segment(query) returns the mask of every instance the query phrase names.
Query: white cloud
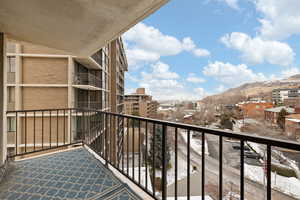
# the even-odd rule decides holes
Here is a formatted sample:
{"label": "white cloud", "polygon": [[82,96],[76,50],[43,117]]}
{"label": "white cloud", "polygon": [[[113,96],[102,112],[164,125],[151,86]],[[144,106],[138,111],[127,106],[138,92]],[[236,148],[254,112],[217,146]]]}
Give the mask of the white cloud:
{"label": "white cloud", "polygon": [[177,73],[173,72],[170,71],[170,66],[162,62],[158,62],[156,63],[151,65],[152,71],[151,73],[142,72],[143,77],[148,80],[153,79],[178,79],[179,77],[179,75]]}
{"label": "white cloud", "polygon": [[262,13],[263,17],[259,19],[261,26],[259,30],[260,34],[263,38],[272,39],[285,39],[292,35],[296,34],[300,34],[300,14],[299,10],[300,6],[300,0],[252,0],[255,5],[257,10]]}
{"label": "white cloud", "polygon": [[226,2],[228,6],[234,9],[238,9],[237,10],[239,9],[238,2],[238,0],[224,0],[225,2],[225,4]]}
{"label": "white cloud", "polygon": [[225,63],[218,61],[216,61],[216,62],[208,64],[208,65],[204,67],[203,71],[204,75],[212,77],[221,82],[221,83],[231,87],[240,85],[244,83],[260,81],[264,81],[268,79],[261,73],[256,73],[249,69],[247,65],[243,64],[238,65],[234,65],[229,63]]}
{"label": "white cloud", "polygon": [[132,88],[125,88],[125,94],[131,94],[136,92],[136,89]]}
{"label": "white cloud", "polygon": [[208,95],[204,88],[196,88],[195,87],[194,92],[198,94],[196,95],[201,95],[199,96],[204,97]]}
{"label": "white cloud", "polygon": [[191,51],[195,49],[196,47],[195,43],[193,41],[190,37],[187,37],[183,39],[182,44],[182,48],[187,51]]}
{"label": "white cloud", "polygon": [[289,66],[294,62],[294,58],[295,54],[292,48],[286,43],[276,41],[268,40],[264,40],[258,37],[252,38],[244,33],[236,32],[230,33],[232,34],[227,34],[221,38],[221,42],[225,44],[229,48],[236,49],[242,53],[242,59],[252,64],[261,64],[267,62],[271,64],[285,66]]}
{"label": "white cloud", "polygon": [[239,10],[238,1],[240,0],[208,0],[208,2],[211,1],[220,2],[225,3],[230,7],[236,10]]}
{"label": "white cloud", "polygon": [[190,37],[185,37],[187,38],[184,38],[182,42],[182,46],[183,50],[188,51],[193,53],[191,54],[193,54],[198,57],[205,57],[210,56],[210,52],[209,51],[205,49],[197,48],[194,42]]}
{"label": "white cloud", "polygon": [[[150,72],[144,72],[146,71],[141,72],[141,76],[137,82],[139,87],[144,87],[148,93],[152,95],[154,99],[161,100],[198,100],[206,96],[207,94],[205,91],[198,88],[194,89],[190,89],[186,87],[184,80],[180,79],[180,77],[177,73],[170,71],[170,66],[166,64],[161,62],[156,63],[151,65],[151,69]],[[135,81],[138,78],[134,78]]]}
{"label": "white cloud", "polygon": [[203,57],[210,56],[210,52],[208,50],[204,49],[197,48],[199,49],[194,49],[193,52],[194,55],[198,57]]}
{"label": "white cloud", "polygon": [[281,73],[283,78],[288,78],[289,77],[300,73],[299,69],[295,67],[293,67],[282,71]]}
{"label": "white cloud", "polygon": [[152,52],[149,52],[142,49],[128,49],[126,50],[126,54],[128,61],[128,62],[130,66],[134,66],[140,63],[146,62],[144,63],[158,61],[160,57],[160,55],[156,53]]}
{"label": "white cloud", "polygon": [[187,78],[186,80],[189,82],[194,83],[201,83],[205,82],[205,79],[195,76],[197,75],[193,73],[190,73]]}
{"label": "white cloud", "polygon": [[135,65],[147,63],[151,63],[155,62],[159,60],[161,56],[171,56],[176,55],[184,51],[189,52],[198,57],[202,57],[209,56],[210,52],[206,49],[198,48],[190,37],[183,38],[182,41],[172,36],[163,34],[159,29],[147,25],[143,23],[138,23],[138,24],[125,33],[123,37],[126,44],[126,53],[128,58],[128,62],[130,67]]}
{"label": "white cloud", "polygon": [[136,77],[132,76],[128,71],[126,74],[125,72],[125,76],[126,80],[130,80],[131,82],[135,82],[135,83],[139,81]]}
{"label": "white cloud", "polygon": [[226,87],[225,86],[221,84],[221,85],[218,86],[216,90],[219,94],[220,93],[226,90]]}

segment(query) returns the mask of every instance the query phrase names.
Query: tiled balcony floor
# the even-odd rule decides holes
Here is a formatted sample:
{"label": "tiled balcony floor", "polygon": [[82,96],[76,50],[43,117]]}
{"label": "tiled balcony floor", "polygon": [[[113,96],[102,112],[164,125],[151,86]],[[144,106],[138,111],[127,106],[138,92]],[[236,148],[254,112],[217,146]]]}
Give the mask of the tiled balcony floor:
{"label": "tiled balcony floor", "polygon": [[127,185],[123,183],[114,175],[99,161],[91,154],[83,148],[67,151],[21,161],[17,161],[13,163],[7,175],[1,183],[0,186],[0,199],[17,200],[54,200],[79,199],[98,200],[102,199],[113,200],[133,200],[140,199]]}

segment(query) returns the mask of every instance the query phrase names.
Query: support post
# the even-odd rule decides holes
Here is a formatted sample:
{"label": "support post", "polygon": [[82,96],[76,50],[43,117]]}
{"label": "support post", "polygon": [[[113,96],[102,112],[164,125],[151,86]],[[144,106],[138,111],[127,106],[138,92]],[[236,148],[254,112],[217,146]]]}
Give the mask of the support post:
{"label": "support post", "polygon": [[[117,41],[115,40],[110,43],[109,53],[110,55],[110,107],[111,107],[110,111],[114,113],[117,113],[117,97],[116,84],[117,78],[116,80],[117,72],[116,73],[117,64],[116,54],[117,48]],[[119,151],[117,144],[117,131],[116,127],[115,118],[113,118],[110,122],[110,145],[110,154],[111,162],[116,165],[117,159],[117,151]]]}
{"label": "support post", "polygon": [[7,143],[6,132],[4,124],[5,120],[4,118],[5,114],[4,103],[4,80],[5,82],[4,73],[5,53],[5,42],[4,33],[0,32],[0,166],[1,166],[5,163],[7,155]]}

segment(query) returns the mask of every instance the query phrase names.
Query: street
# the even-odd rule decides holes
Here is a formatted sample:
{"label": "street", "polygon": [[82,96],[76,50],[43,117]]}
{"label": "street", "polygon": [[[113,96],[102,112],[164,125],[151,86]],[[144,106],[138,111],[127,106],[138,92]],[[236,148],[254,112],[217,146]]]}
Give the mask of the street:
{"label": "street", "polygon": [[[224,160],[223,165],[223,195],[225,195],[225,192],[232,191],[239,191],[240,179],[240,171],[231,167],[227,165],[228,161]],[[205,177],[206,185],[213,185],[218,188],[219,174],[219,165],[218,160],[210,156],[206,156],[205,161]],[[264,188],[262,184],[253,181],[249,179],[245,178],[244,180],[245,194],[245,198],[249,200],[263,200],[266,193],[266,189]],[[186,160],[187,156],[187,145],[181,134],[179,134],[178,141],[178,154],[181,158]],[[191,164],[197,168],[197,170],[201,171],[201,154],[191,149],[190,160]],[[288,200],[294,200],[296,199],[283,193],[272,189],[272,200],[281,200],[283,199]],[[214,194],[210,194],[215,198],[218,198],[218,193]]]}

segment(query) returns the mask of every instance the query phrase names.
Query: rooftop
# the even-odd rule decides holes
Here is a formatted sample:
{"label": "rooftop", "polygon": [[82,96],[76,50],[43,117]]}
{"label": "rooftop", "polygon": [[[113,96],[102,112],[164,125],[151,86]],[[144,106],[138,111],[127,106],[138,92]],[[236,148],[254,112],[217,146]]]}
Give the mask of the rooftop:
{"label": "rooftop", "polygon": [[278,107],[277,107],[265,109],[265,111],[275,112],[278,113],[283,109],[284,109],[289,113],[294,113],[295,111],[295,109],[293,108],[288,107],[284,106],[280,106]]}

